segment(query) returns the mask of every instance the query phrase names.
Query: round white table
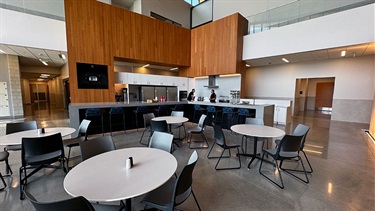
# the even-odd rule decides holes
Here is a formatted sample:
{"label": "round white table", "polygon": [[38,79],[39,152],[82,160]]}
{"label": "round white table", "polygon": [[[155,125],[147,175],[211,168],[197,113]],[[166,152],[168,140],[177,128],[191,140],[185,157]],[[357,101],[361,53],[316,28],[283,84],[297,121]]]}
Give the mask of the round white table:
{"label": "round white table", "polygon": [[179,116],[159,116],[161,117],[156,117],[151,120],[155,121],[159,121],[166,120],[167,124],[171,125],[172,124],[180,124],[188,121],[189,119],[185,117]]}
{"label": "round white table", "polygon": [[240,124],[232,126],[231,125],[231,130],[239,134],[244,135],[248,137],[250,136],[254,137],[254,145],[253,154],[239,154],[241,155],[253,157],[249,163],[248,166],[249,169],[251,164],[256,158],[261,160],[261,159],[260,155],[259,157],[257,151],[257,146],[258,138],[275,138],[280,137],[285,135],[284,131],[280,129],[272,127],[260,125],[246,124]]}
{"label": "round white table", "polygon": [[50,128],[45,128],[45,133],[43,134],[38,134],[38,130],[37,129],[24,131],[14,133],[6,135],[0,137],[0,145],[17,145],[22,144],[22,138],[28,137],[28,138],[48,136],[53,134],[60,133],[61,133],[62,137],[73,134],[76,130],[76,129],[68,127],[54,127]]}
{"label": "round white table", "polygon": [[[157,188],[163,184],[175,173],[177,166],[177,162],[174,156],[169,153],[158,149],[141,147],[143,148],[128,148],[116,150],[100,154],[82,162],[69,171],[64,180],[63,185],[67,193],[74,197],[79,196],[83,196],[91,202],[106,202],[126,200],[126,208],[131,211],[131,198],[147,193]],[[126,169],[126,161],[129,157],[133,157],[134,166],[130,169]]]}

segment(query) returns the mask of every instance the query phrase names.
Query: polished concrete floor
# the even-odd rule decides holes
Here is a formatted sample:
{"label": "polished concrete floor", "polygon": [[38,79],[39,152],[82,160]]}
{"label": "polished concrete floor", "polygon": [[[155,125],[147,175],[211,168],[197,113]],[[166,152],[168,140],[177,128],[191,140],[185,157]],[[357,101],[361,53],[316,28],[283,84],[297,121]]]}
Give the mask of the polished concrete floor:
{"label": "polished concrete floor", "polygon": [[[301,116],[293,117],[292,123],[286,126],[280,125],[274,125],[290,134],[298,123],[302,123],[311,127],[305,149],[312,165],[314,172],[308,176],[311,183],[304,184],[281,171],[285,185],[285,189],[280,189],[261,176],[258,171],[260,161],[252,163],[251,169],[246,168],[249,158],[241,157],[242,168],[237,170],[215,171],[216,159],[207,159],[208,149],[198,149],[199,159],[194,171],[193,189],[203,210],[213,211],[220,210],[354,210],[373,210],[375,206],[375,145],[366,135],[363,129],[368,129],[369,125],[365,124],[332,121],[326,116],[311,112]],[[28,189],[39,201],[53,201],[70,198],[63,188],[63,180],[65,175],[62,170],[43,170],[29,179]],[[14,173],[11,177],[4,178],[8,185],[5,190],[0,192],[0,210],[35,210],[27,199],[20,201],[19,196],[19,180],[20,152],[11,152],[10,163]],[[34,116],[27,116],[27,120],[34,119],[38,121],[39,126],[49,127],[56,126],[68,126],[70,122],[65,111],[55,111],[48,114],[41,114]],[[115,133],[113,137],[117,148],[140,146],[139,139],[142,131],[138,132],[129,130],[125,136],[122,132]],[[185,165],[192,151],[184,140],[173,154],[178,161],[179,166],[177,172]],[[187,201],[178,207],[181,210],[198,210],[191,196]],[[226,130],[226,138],[240,144],[242,136],[232,134]],[[143,205],[139,203],[143,196],[133,199],[133,210],[143,210]],[[207,127],[205,134],[211,147],[213,143],[213,131],[211,127]],[[278,174],[271,165],[265,164],[266,173],[271,176]],[[222,165],[236,165],[237,158],[233,157],[223,161]],[[0,124],[1,131],[3,134],[5,124],[3,120]],[[1,162],[0,171],[4,173],[5,165]],[[80,156],[72,160],[76,163],[80,163]],[[221,149],[215,149],[214,153],[219,154]],[[112,181],[102,181],[107,184]],[[78,150],[74,153],[78,156]],[[288,163],[293,166],[296,163]],[[190,126],[191,122],[185,125]]]}

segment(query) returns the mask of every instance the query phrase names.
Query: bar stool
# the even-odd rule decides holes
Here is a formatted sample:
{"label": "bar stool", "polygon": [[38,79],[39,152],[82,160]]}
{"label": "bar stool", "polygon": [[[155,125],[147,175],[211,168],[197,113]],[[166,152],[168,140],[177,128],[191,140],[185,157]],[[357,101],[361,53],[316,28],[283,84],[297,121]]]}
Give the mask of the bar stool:
{"label": "bar stool", "polygon": [[[9,153],[7,151],[4,151],[0,152],[0,162],[5,161],[7,168],[8,170],[9,168],[10,175],[6,175],[8,176],[12,175],[12,171],[9,165],[8,161]],[[0,188],[0,191],[5,189],[7,186],[7,185],[4,179],[2,174],[1,173],[0,171],[0,179],[2,180],[4,187],[2,188]]]}
{"label": "bar stool", "polygon": [[184,111],[184,106],[180,104],[177,104],[177,106],[176,104],[174,108],[171,108],[172,111]]}
{"label": "bar stool", "polygon": [[157,116],[161,116],[159,115],[161,114],[165,116],[168,116],[168,106],[164,105],[161,105],[156,109],[155,110],[157,114]]}
{"label": "bar stool", "polygon": [[244,124],[246,120],[246,118],[250,117],[250,113],[248,109],[241,108],[237,110],[237,119],[236,123],[239,124]]}
{"label": "bar stool", "polygon": [[143,114],[147,113],[147,107],[143,106],[139,106],[136,108],[137,109],[133,111],[135,115],[137,132],[138,132],[138,127],[139,129],[138,125],[138,121],[139,117],[138,116],[139,114],[143,115]]}
{"label": "bar stool", "polygon": [[215,125],[215,124],[217,120],[217,116],[220,111],[215,108],[217,107],[212,106],[208,106],[207,109],[207,116],[206,125],[211,125],[211,126]]}
{"label": "bar stool", "polygon": [[101,110],[102,109],[96,108],[88,108],[85,113],[85,119],[90,120],[93,122],[92,126],[96,123],[94,122],[99,122],[96,120],[100,119],[100,123],[103,136],[104,136],[104,129],[103,114]]}
{"label": "bar stool", "polygon": [[197,116],[200,117],[206,109],[203,108],[199,105],[194,105],[194,111],[193,116],[192,123],[195,123],[195,120]]}
{"label": "bar stool", "polygon": [[[230,107],[226,107],[222,110],[221,127],[224,128],[229,129],[232,125],[233,121],[233,117],[235,113],[233,110],[234,109]],[[225,126],[227,127],[224,127]]]}
{"label": "bar stool", "polygon": [[[110,129],[111,137],[112,135],[112,126],[117,124],[116,123],[117,121],[115,120],[119,118],[117,117],[121,117],[122,118],[122,122],[124,133],[125,134],[126,134],[126,130],[125,117],[125,113],[123,109],[123,108],[118,107],[114,107],[110,109],[109,113]],[[115,121],[114,125],[113,123],[112,125],[112,119],[114,119]]]}

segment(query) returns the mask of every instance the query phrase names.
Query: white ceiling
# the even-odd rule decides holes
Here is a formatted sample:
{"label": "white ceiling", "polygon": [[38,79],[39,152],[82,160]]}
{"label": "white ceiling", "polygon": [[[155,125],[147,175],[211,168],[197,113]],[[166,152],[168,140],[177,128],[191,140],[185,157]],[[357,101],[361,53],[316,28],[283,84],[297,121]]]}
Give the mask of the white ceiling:
{"label": "white ceiling", "polygon": [[246,60],[246,63],[253,67],[283,64],[287,63],[282,60],[282,57],[286,59],[291,63],[295,63],[313,61],[317,61],[324,60],[341,58],[341,51],[346,51],[346,55],[345,58],[356,57],[370,55],[375,55],[375,42],[371,43],[358,45],[342,47],[339,48],[325,49],[314,51],[304,52],[292,54],[284,55],[255,59],[250,60]]}
{"label": "white ceiling", "polygon": [[[375,43],[362,44],[361,45],[349,46],[338,48],[328,49],[284,55],[256,59],[250,60],[246,60],[246,63],[253,67],[284,64],[286,63],[281,58],[286,58],[291,63],[307,62],[341,58],[341,51],[346,50],[346,58],[363,56],[375,54]],[[60,58],[59,54],[65,54],[67,58],[67,52],[42,49],[28,47],[0,44],[0,49],[7,54],[15,55],[19,56],[19,61],[21,65],[28,66],[33,66],[46,67],[39,59],[45,60],[48,64],[48,67],[60,68],[68,61]],[[46,73],[43,70],[39,71],[36,67],[35,72],[21,72],[22,78],[37,79],[41,73]],[[146,64],[139,64],[119,61],[115,61],[115,65],[138,67],[142,66]],[[148,68],[164,70],[169,70],[174,67],[170,66],[150,65]],[[59,75],[52,73],[50,79]]]}
{"label": "white ceiling", "polygon": [[126,8],[130,8],[133,4],[135,0],[113,0],[110,2],[114,5],[116,5]]}

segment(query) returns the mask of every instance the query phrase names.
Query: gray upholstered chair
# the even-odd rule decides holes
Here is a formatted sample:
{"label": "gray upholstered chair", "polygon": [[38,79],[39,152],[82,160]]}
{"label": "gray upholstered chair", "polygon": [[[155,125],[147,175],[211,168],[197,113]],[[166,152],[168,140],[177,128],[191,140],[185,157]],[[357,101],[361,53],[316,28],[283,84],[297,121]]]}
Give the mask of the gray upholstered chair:
{"label": "gray upholstered chair", "polygon": [[[205,139],[204,131],[205,129],[206,115],[202,114],[200,118],[197,126],[189,128],[187,131],[188,135],[187,139],[189,143],[189,147],[190,149],[207,148],[209,147],[209,145],[206,138]],[[194,134],[200,134],[202,138],[202,140],[200,140],[200,142],[204,142],[207,144],[200,147],[191,147],[191,143],[193,142],[192,138],[193,133]],[[194,142],[198,142],[199,141],[194,141]]]}
{"label": "gray upholstered chair", "polygon": [[173,135],[168,133],[156,131],[154,131],[149,143],[149,147],[152,148],[156,148],[170,153],[172,152],[173,136]]}
{"label": "gray upholstered chair", "polygon": [[116,148],[111,136],[101,136],[103,137],[98,137],[90,140],[79,143],[81,154],[82,161],[83,161],[99,154],[110,151],[116,150]]}

